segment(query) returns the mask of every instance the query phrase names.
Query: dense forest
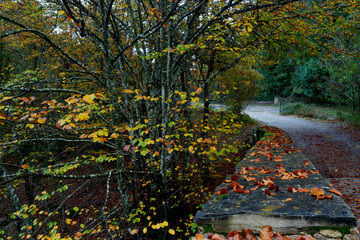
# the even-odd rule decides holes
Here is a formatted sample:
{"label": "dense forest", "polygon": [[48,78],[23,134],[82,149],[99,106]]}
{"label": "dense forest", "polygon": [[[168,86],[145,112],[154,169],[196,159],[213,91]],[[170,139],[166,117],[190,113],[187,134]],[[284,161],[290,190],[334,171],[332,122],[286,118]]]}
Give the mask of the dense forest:
{"label": "dense forest", "polygon": [[[328,102],[352,106],[355,111],[360,111],[360,81],[358,77],[358,46],[359,6],[356,0],[310,1],[306,0],[56,0],[2,0],[0,4],[0,223],[0,239],[155,239],[188,238],[196,228],[191,216],[210,195],[208,185],[217,169],[232,156],[236,154],[241,143],[223,136],[240,133],[243,125],[239,114],[245,102],[261,93],[263,97],[301,97],[314,102]],[[221,101],[228,105],[230,110],[221,114],[210,109],[210,102]]]}

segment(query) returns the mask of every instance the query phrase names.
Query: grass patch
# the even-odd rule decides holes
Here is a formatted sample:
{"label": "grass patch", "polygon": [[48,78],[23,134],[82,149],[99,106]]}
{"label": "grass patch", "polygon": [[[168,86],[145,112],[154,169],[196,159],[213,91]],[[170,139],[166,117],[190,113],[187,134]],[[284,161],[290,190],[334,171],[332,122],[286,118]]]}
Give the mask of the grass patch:
{"label": "grass patch", "polygon": [[330,106],[321,106],[313,104],[293,103],[288,103],[283,105],[281,109],[281,115],[297,115],[303,117],[308,117],[317,119],[328,120],[335,120],[342,121],[350,123],[355,126],[360,127],[360,113],[353,113],[351,109],[346,107]]}

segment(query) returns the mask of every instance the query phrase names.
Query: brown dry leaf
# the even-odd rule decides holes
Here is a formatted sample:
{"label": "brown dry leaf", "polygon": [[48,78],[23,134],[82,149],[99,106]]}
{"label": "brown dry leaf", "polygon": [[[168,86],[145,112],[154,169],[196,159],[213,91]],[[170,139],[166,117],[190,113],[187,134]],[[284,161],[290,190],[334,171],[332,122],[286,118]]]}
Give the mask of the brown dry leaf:
{"label": "brown dry leaf", "polygon": [[313,174],[318,174],[319,172],[319,170],[314,171],[310,170],[308,170],[308,173]]}
{"label": "brown dry leaf", "polygon": [[310,192],[310,189],[298,187],[297,191],[298,189],[298,191],[303,193],[306,192]]}
{"label": "brown dry leaf", "polygon": [[243,227],[242,231],[242,235],[244,239],[245,240],[257,240],[257,239],[253,234],[252,230],[250,229],[244,229]]}
{"label": "brown dry leaf", "polygon": [[246,181],[252,181],[257,180],[257,178],[251,177],[243,176],[244,179],[246,179]]}
{"label": "brown dry leaf", "polygon": [[250,188],[251,191],[254,191],[258,189],[260,187],[258,186],[253,187],[255,188]]}
{"label": "brown dry leaf", "polygon": [[200,234],[195,234],[197,240],[202,240],[205,238]]}
{"label": "brown dry leaf", "polygon": [[316,200],[327,199],[331,199],[333,194],[329,194],[331,195],[318,195]]}
{"label": "brown dry leaf", "polygon": [[305,160],[304,161],[303,165],[306,166],[308,166],[309,165],[309,161]]}
{"label": "brown dry leaf", "polygon": [[253,152],[248,155],[250,156],[255,156],[256,154],[256,152]]}
{"label": "brown dry leaf", "polygon": [[262,240],[272,240],[273,236],[273,231],[271,227],[272,226],[266,225],[268,226],[265,226],[261,229],[260,234]]}
{"label": "brown dry leaf", "polygon": [[278,232],[277,231],[274,235],[275,240],[293,240],[291,238],[284,236],[283,236]]}
{"label": "brown dry leaf", "polygon": [[233,231],[229,233],[227,237],[227,240],[243,240],[243,239],[242,237],[238,231]]}
{"label": "brown dry leaf", "polygon": [[274,161],[277,162],[281,162],[282,156],[277,156]]}
{"label": "brown dry leaf", "polygon": [[311,189],[309,195],[313,196],[317,196],[324,195],[325,193],[323,189],[316,187],[315,187]]}
{"label": "brown dry leaf", "polygon": [[343,197],[343,194],[339,191],[335,189],[330,189],[329,191],[334,193],[342,197]]}

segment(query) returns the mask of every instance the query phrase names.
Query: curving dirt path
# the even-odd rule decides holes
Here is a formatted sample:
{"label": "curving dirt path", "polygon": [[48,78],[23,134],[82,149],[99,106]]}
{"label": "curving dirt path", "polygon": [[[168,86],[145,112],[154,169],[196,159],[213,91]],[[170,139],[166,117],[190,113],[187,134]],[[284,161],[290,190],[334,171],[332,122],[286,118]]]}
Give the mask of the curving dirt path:
{"label": "curving dirt path", "polygon": [[283,116],[278,114],[278,108],[268,105],[250,105],[243,111],[254,119],[264,123],[264,124],[277,127],[287,132],[294,141],[303,151],[308,158],[328,181],[332,183],[334,187],[343,193],[345,202],[350,206],[354,214],[358,220],[358,229],[360,226],[360,136],[360,131],[346,126],[342,124],[325,121],[312,120],[290,116]]}

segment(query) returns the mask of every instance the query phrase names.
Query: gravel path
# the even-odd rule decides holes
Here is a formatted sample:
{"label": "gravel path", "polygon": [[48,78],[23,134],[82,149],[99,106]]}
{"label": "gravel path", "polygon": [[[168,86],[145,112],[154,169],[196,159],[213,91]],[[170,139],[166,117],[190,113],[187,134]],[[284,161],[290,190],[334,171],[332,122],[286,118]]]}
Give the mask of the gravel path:
{"label": "gravel path", "polygon": [[333,184],[335,188],[339,190],[343,193],[345,202],[350,206],[357,219],[360,219],[360,131],[352,128],[346,127],[342,124],[325,121],[312,120],[290,116],[283,116],[278,114],[278,108],[268,105],[251,105],[246,108],[244,112],[254,119],[264,123],[264,124],[277,127],[286,131],[298,146],[302,149],[304,153],[320,172],[325,177]]}

